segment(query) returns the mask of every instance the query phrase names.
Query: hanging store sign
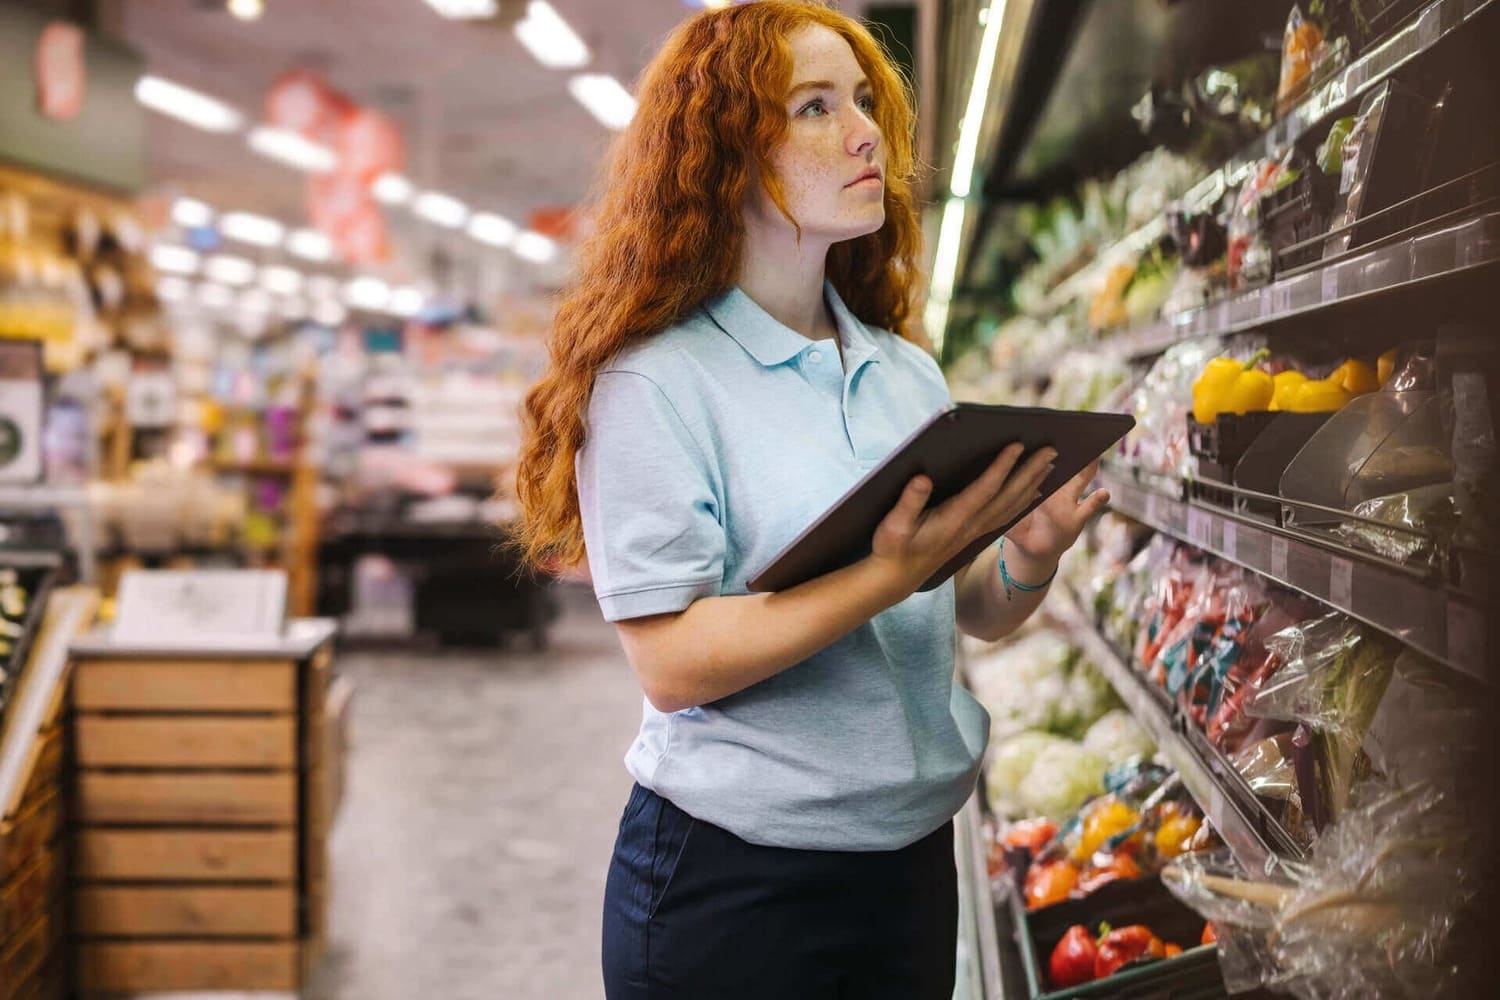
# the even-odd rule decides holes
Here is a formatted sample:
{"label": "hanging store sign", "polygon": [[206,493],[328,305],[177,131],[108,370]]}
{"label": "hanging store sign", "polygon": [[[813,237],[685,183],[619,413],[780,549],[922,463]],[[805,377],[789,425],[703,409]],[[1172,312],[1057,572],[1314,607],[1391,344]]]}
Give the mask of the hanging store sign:
{"label": "hanging store sign", "polygon": [[138,191],[146,181],[145,110],[134,98],[134,87],[144,71],[144,62],[137,54],[115,41],[50,18],[21,4],[0,3],[0,159],[34,172],[126,192]]}
{"label": "hanging store sign", "polygon": [[0,340],[0,483],[35,483],[43,477],[43,371],[41,342],[29,340]]}

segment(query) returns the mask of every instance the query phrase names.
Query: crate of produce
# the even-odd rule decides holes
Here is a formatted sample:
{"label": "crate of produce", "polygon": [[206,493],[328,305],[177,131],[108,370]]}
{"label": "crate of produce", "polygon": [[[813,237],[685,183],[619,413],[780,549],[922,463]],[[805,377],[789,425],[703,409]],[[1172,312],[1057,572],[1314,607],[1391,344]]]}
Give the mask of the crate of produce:
{"label": "crate of produce", "polygon": [[[1072,1000],[1076,998],[1150,998],[1154,1000],[1194,1000],[1227,996],[1214,945],[1202,945],[1205,922],[1199,915],[1171,895],[1157,876],[1108,884],[1083,899],[1064,902],[1030,913],[1013,903],[1013,918],[1029,994],[1035,1000]],[[1124,964],[1111,974],[1095,979],[1090,969],[1088,981],[1063,983],[1054,976],[1052,957],[1072,927],[1081,926],[1096,942],[1102,923],[1115,930],[1145,926],[1162,942],[1179,946],[1182,952],[1169,958],[1145,958]],[[1087,964],[1087,954],[1067,953],[1060,957],[1056,972],[1080,971]]]}

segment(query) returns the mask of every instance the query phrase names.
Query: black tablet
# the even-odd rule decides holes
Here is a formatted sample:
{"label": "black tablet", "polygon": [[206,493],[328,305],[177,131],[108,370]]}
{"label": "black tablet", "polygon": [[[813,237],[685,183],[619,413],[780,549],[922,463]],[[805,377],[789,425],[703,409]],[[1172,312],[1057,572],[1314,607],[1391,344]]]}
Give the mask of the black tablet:
{"label": "black tablet", "polygon": [[[869,554],[873,535],[880,522],[891,512],[910,479],[926,474],[935,485],[928,506],[939,504],[960,492],[982,474],[1006,446],[1021,441],[1027,455],[1047,445],[1057,449],[1055,467],[1040,489],[1045,499],[1112,446],[1135,424],[1129,415],[962,403],[957,403],[936,413],[755,575],[748,582],[750,592],[777,592],[854,563]],[[940,585],[1007,531],[1014,521],[980,538],[926,581],[919,590],[927,591]],[[1042,502],[1039,498],[1016,520]]]}

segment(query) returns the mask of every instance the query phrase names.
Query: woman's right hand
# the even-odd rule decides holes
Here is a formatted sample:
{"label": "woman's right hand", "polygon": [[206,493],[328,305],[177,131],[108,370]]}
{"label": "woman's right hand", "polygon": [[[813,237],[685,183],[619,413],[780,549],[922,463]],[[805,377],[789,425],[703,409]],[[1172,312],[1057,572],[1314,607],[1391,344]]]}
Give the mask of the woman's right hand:
{"label": "woman's right hand", "polygon": [[1041,448],[1017,467],[1025,448],[1019,442],[1005,447],[983,474],[961,492],[932,509],[926,509],[932,490],[931,479],[919,475],[909,482],[893,510],[881,521],[872,539],[872,558],[888,568],[906,596],[913,592],[933,574],[976,539],[998,529],[1020,515],[1039,494],[1039,488],[1052,469],[1057,453],[1053,448]]}

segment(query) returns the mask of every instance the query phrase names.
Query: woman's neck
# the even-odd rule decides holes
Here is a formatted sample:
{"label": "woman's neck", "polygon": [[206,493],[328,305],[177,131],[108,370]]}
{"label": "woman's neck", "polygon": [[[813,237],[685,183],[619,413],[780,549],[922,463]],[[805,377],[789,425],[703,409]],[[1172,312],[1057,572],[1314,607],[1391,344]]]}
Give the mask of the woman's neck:
{"label": "woman's neck", "polygon": [[824,300],[825,262],[828,248],[805,240],[799,245],[790,234],[757,232],[755,227],[747,227],[737,282],[739,288],[776,320],[788,328],[813,340],[837,338],[837,328]]}

